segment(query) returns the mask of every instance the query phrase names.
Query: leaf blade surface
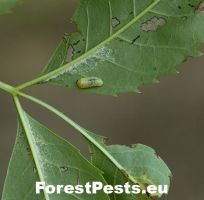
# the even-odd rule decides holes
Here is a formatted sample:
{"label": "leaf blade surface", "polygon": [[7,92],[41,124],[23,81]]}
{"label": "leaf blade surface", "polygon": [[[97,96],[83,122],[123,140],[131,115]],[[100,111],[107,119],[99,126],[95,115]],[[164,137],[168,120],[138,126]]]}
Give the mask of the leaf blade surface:
{"label": "leaf blade surface", "polygon": [[[176,73],[178,65],[185,61],[189,57],[195,57],[203,55],[198,49],[204,41],[204,25],[203,27],[204,16],[204,12],[197,12],[201,1],[197,0],[191,1],[187,3],[183,0],[172,1],[168,0],[141,0],[130,0],[124,1],[120,0],[92,1],[82,0],[80,5],[73,19],[78,25],[80,32],[74,34],[65,38],[62,42],[53,56],[51,61],[43,71],[44,78],[42,81],[49,83],[82,91],[107,95],[117,95],[120,93],[137,91],[142,86],[146,84],[158,82],[158,77],[169,74]],[[76,86],[76,81],[83,77],[94,77],[100,77],[104,83],[103,87],[81,90]],[[61,64],[57,65],[53,65],[53,61],[61,56]],[[65,50],[63,54],[60,51],[66,46]]]}
{"label": "leaf blade surface", "polygon": [[20,112],[21,119],[19,125],[16,143],[5,183],[2,199],[5,200],[23,200],[21,199],[30,200],[52,200],[59,199],[57,200],[74,199],[104,199],[108,200],[110,198],[104,193],[100,191],[97,195],[91,196],[85,193],[83,194],[66,194],[62,192],[61,194],[48,194],[45,192],[40,195],[35,195],[35,182],[40,181],[44,182],[48,185],[75,185],[80,184],[84,185],[88,182],[100,181],[105,184],[106,183],[100,171],[92,165],[80,154],[79,150],[63,139],[54,134],[54,133],[25,113],[17,102]]}

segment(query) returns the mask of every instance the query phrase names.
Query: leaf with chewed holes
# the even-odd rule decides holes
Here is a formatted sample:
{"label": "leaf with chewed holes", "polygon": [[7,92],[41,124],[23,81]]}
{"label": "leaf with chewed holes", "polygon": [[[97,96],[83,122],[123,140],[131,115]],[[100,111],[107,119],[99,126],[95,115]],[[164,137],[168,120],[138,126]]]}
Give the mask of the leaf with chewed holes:
{"label": "leaf with chewed holes", "polygon": [[63,139],[59,137],[49,130],[44,126],[29,116],[21,109],[20,105],[18,105],[20,117],[17,138],[12,157],[10,163],[3,193],[2,200],[76,200],[74,199],[83,200],[94,200],[98,199],[109,200],[109,198],[104,192],[99,192],[95,195],[90,195],[86,193],[80,194],[65,194],[63,191],[60,195],[56,193],[52,194],[43,193],[43,190],[39,196],[35,192],[35,185],[36,181],[42,181],[49,185],[84,185],[88,182],[99,181],[106,184],[101,171],[96,168],[80,154],[79,150]]}
{"label": "leaf with chewed holes", "polygon": [[[74,89],[81,91],[109,95],[115,95],[125,92],[138,91],[138,88],[145,84],[158,82],[158,78],[162,75],[166,75],[176,73],[178,65],[185,61],[188,57],[197,57],[203,55],[198,49],[204,41],[204,11],[203,13],[204,3],[199,0],[124,0],[81,0],[80,6],[74,16],[73,20],[78,24],[79,32],[69,36],[65,36],[39,78],[31,83],[49,83]],[[97,77],[103,80],[103,86],[86,89],[82,89],[78,88],[76,82],[83,77]]]}
{"label": "leaf with chewed holes", "polygon": [[1,14],[10,13],[12,8],[19,4],[20,4],[25,0],[0,0],[0,16]]}
{"label": "leaf with chewed holes", "polygon": [[[109,146],[105,144],[106,138],[87,131],[90,137],[94,138],[98,145],[94,145],[93,143],[89,141],[90,151],[92,162],[95,166],[104,172],[104,177],[108,184],[113,185],[123,185],[127,182],[140,185],[141,189],[145,190],[148,185],[154,185],[156,186],[161,185],[169,189],[172,176],[172,174],[168,167],[165,163],[156,153],[153,149],[147,146],[140,144],[133,145],[130,147],[119,145],[111,145]],[[162,196],[162,194],[158,193],[150,195],[146,194],[131,195],[124,193],[119,195],[115,194],[110,195],[110,199],[125,200],[142,200],[148,198],[158,198]]]}

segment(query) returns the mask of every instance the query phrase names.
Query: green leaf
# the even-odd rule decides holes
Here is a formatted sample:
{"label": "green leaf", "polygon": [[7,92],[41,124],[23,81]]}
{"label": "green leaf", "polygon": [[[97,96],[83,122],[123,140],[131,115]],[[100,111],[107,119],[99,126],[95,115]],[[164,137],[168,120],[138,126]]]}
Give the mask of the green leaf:
{"label": "green leaf", "polygon": [[[146,146],[141,144],[134,145],[133,144],[131,148],[126,146],[119,145],[115,145],[107,146],[104,142],[105,138],[94,134],[89,131],[89,135],[95,138],[95,139],[101,146],[104,150],[108,152],[115,161],[115,164],[109,159],[107,157],[101,150],[91,143],[89,141],[90,147],[90,151],[92,159],[92,163],[98,168],[104,172],[104,176],[108,184],[114,185],[116,184],[120,184],[124,185],[127,181],[127,180],[133,183],[137,183],[144,189],[148,185],[168,185],[170,188],[170,180],[172,176],[171,172],[167,166],[164,162],[156,153],[152,148]],[[112,195],[110,198],[120,200],[130,199],[134,199],[142,200],[148,198],[148,195],[142,195],[132,196],[125,194],[120,195]],[[157,197],[161,197],[161,194],[156,194]]]}
{"label": "green leaf", "polygon": [[[109,95],[116,95],[123,92],[138,91],[138,88],[145,84],[158,82],[158,76],[176,73],[177,66],[190,57],[195,57],[203,55],[198,49],[204,41],[204,23],[203,3],[199,0],[173,0],[107,0],[82,0],[73,20],[78,24],[79,32],[67,37],[66,35],[43,72],[42,76],[30,83],[40,82],[49,83],[87,92]],[[86,89],[79,89],[76,84],[76,81],[83,77],[94,77],[92,76],[101,78],[105,84],[101,87]]]}
{"label": "green leaf", "polygon": [[9,13],[10,13],[12,8],[19,4],[23,2],[23,0],[0,0],[0,14]]}
{"label": "green leaf", "polygon": [[36,181],[43,181],[48,185],[70,185],[84,184],[88,182],[99,181],[103,182],[105,185],[105,181],[102,176],[102,172],[100,171],[91,164],[80,154],[79,150],[63,139],[59,137],[35,120],[26,114],[22,109],[17,99],[15,100],[19,111],[20,119],[16,143],[10,163],[4,189],[2,200],[44,200],[42,199],[50,200],[81,199],[85,200],[96,199],[94,198],[108,200],[109,198],[105,193],[101,192],[97,193],[95,196],[91,196],[85,193],[77,195],[77,194],[47,194],[35,195],[35,185]]}
{"label": "green leaf", "polygon": [[[154,150],[146,146],[142,145],[134,145],[132,149],[124,146],[107,146],[104,141],[105,139],[104,137],[97,135],[83,128],[57,109],[38,99],[30,96],[23,93],[19,92],[20,95],[38,104],[54,113],[65,121],[73,127],[88,141],[93,164],[97,166],[105,172],[104,176],[109,184],[123,184],[127,182],[136,184],[140,184],[142,187],[147,184],[151,183],[156,184],[166,184],[170,186],[170,179],[172,175],[169,169],[166,165],[156,154]],[[129,195],[124,194],[120,195],[117,195],[117,200],[131,200],[136,198],[140,200],[145,200],[150,198],[146,195],[141,197],[141,195]],[[132,163],[133,169],[130,170],[128,163]],[[110,198],[116,200],[116,195]],[[115,154],[116,150],[119,151],[119,154]],[[114,176],[117,171],[117,177]],[[140,170],[137,166],[141,166]],[[161,173],[157,173],[159,169]],[[134,162],[137,161],[138,163]]]}
{"label": "green leaf", "polygon": [[[169,169],[163,161],[156,155],[155,151],[148,147],[143,145],[135,145],[131,148],[123,146],[107,146],[104,141],[105,139],[104,137],[97,135],[83,128],[64,114],[52,106],[34,97],[28,95],[18,91],[18,94],[38,104],[52,112],[61,118],[73,127],[89,142],[92,157],[92,161],[99,169],[103,168],[105,174],[104,174],[109,184],[122,184],[128,182],[136,184],[140,184],[142,187],[147,184],[153,183],[154,184],[166,184],[170,186],[170,179],[172,175]],[[142,200],[148,199],[149,200],[149,196],[146,195],[141,197],[140,195],[117,195],[117,200],[119,199],[124,200],[128,199],[135,200],[135,198]],[[132,167],[131,171],[128,163],[132,163]],[[112,198],[115,200],[116,196],[111,196],[111,200]],[[120,153],[115,155],[116,150]],[[117,177],[114,176],[117,171]],[[140,170],[137,166],[141,166]],[[157,173],[159,169],[161,173]],[[137,161],[138,163],[134,162]]]}

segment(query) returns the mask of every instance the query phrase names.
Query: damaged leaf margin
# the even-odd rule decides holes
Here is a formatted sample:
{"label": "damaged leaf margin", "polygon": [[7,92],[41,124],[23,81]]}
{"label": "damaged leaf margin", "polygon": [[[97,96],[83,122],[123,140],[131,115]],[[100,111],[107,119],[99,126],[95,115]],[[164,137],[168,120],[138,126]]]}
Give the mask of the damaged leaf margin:
{"label": "damaged leaf margin", "polygon": [[[190,57],[197,57],[203,54],[197,50],[204,41],[203,35],[204,29],[200,24],[204,18],[203,12],[196,12],[196,7],[199,11],[203,4],[198,0],[193,1],[191,0],[186,3],[182,0],[173,1],[165,0],[161,1],[157,0],[142,1],[138,0],[127,4],[122,0],[118,0],[116,5],[115,0],[97,2],[97,9],[94,1],[83,0],[74,17],[74,20],[78,25],[80,32],[65,37],[52,57],[50,61],[39,78],[18,87],[19,90],[37,83],[51,83],[55,85],[71,88],[80,91],[84,92],[115,96],[121,93],[128,92],[138,92],[140,87],[146,84],[153,83],[158,83],[158,77],[165,75],[176,73],[177,71],[176,67]],[[76,84],[77,80],[87,77],[98,77],[104,81],[103,87],[86,89],[79,89]],[[96,14],[103,8],[102,17]],[[101,23],[96,24],[97,20],[102,20]],[[198,29],[195,33],[191,33],[194,29]],[[89,13],[89,18],[88,23],[86,17]],[[133,4],[135,9],[131,11]],[[116,25],[115,29],[112,25]],[[192,40],[191,44],[188,40]],[[186,32],[190,34],[183,34]]]}

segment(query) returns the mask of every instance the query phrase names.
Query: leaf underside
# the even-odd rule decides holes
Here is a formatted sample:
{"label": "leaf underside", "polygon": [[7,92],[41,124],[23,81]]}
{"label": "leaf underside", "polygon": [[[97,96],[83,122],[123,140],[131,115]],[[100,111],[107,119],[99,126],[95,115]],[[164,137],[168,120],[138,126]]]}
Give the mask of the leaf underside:
{"label": "leaf underside", "polygon": [[[13,152],[8,170],[7,177],[5,182],[2,200],[45,200],[49,200],[82,199],[92,199],[131,200],[151,200],[150,196],[142,194],[137,195],[129,194],[112,194],[108,197],[106,194],[101,192],[96,195],[89,195],[85,193],[80,195],[56,194],[51,195],[44,193],[37,195],[35,193],[35,183],[38,181],[44,181],[48,185],[75,185],[79,184],[84,185],[88,182],[99,181],[105,184],[116,185],[124,185],[127,181],[131,184],[138,184],[143,188],[150,184],[161,185],[170,185],[171,172],[164,162],[156,154],[154,150],[146,146],[140,144],[129,147],[117,145],[107,146],[104,142],[104,138],[88,131],[86,133],[96,141],[94,144],[89,141],[92,165],[80,154],[79,150],[74,147],[69,143],[56,135],[31,117],[24,113],[19,122],[17,137],[15,146]],[[99,144],[96,147],[95,143]]]}
{"label": "leaf underside", "polygon": [[[105,139],[102,137],[89,132],[89,136],[90,134],[120,165],[123,169],[115,165],[97,148],[93,144],[89,142],[92,163],[102,171],[104,172],[104,177],[108,184],[114,185],[119,184],[124,185],[127,181],[131,183],[138,183],[142,188],[146,188],[147,185],[168,185],[170,188],[170,180],[172,176],[171,172],[167,166],[164,162],[156,153],[153,149],[144,145],[140,144],[133,145],[130,147],[119,145],[115,145],[107,146],[105,143]],[[152,199],[146,195],[130,195],[125,193],[121,195],[112,194],[111,199],[123,200],[130,199],[134,200],[136,199],[141,200],[148,199]],[[130,180],[130,176],[136,181],[133,182]],[[158,199],[162,195],[157,194]]]}
{"label": "leaf underside", "polygon": [[[106,95],[115,95],[126,92],[137,92],[139,87],[146,84],[158,82],[158,76],[176,73],[178,65],[185,61],[188,57],[197,57],[203,55],[198,49],[204,41],[204,15],[203,11],[204,3],[199,0],[125,0],[81,0],[80,6],[76,12],[73,19],[78,25],[79,32],[75,33],[70,36],[65,36],[42,73],[43,75],[47,75],[55,70],[57,72],[42,82],[49,83],[82,91]],[[100,77],[104,83],[102,87],[86,89],[79,89],[76,84],[76,81],[83,77],[94,77]]]}
{"label": "leaf underside", "polygon": [[0,16],[1,14],[10,13],[12,8],[19,4],[23,2],[23,0],[0,0]]}
{"label": "leaf underside", "polygon": [[[36,181],[42,181],[46,182],[46,185],[72,185],[83,184],[94,181],[100,181],[105,184],[106,183],[100,171],[92,165],[80,154],[79,150],[74,147],[69,143],[56,135],[38,122],[25,114],[24,116],[27,123],[27,131],[29,128],[29,133],[25,133],[25,131],[22,122],[19,122],[18,132],[16,142],[8,171],[7,178],[6,178],[2,200],[63,200],[67,199],[72,200],[80,199],[84,200],[97,199],[101,199],[108,200],[109,198],[105,193],[99,192],[97,195],[91,196],[85,193],[81,194],[51,194],[52,195],[41,193],[40,195],[36,195],[35,188]],[[30,134],[30,141],[28,141],[27,134]]]}

